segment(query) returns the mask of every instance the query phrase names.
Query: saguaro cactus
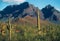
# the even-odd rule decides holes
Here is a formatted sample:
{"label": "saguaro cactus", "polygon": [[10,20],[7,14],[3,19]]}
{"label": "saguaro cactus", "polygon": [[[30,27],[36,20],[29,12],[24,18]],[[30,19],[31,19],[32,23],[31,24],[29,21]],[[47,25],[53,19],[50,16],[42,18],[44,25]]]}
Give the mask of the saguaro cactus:
{"label": "saguaro cactus", "polygon": [[1,27],[1,32],[2,36],[5,36],[5,31],[6,25],[4,24],[5,23],[1,24],[2,29]]}
{"label": "saguaro cactus", "polygon": [[38,18],[37,24],[38,22],[38,28],[40,31],[40,19],[39,15],[40,17],[39,13],[39,9],[38,12],[38,16],[37,20]]}
{"label": "saguaro cactus", "polygon": [[38,33],[39,35],[41,33],[40,22],[40,14],[38,9],[37,11],[37,21]]}
{"label": "saguaro cactus", "polygon": [[11,25],[11,20],[9,16],[8,20],[8,24],[10,36],[9,34],[10,37],[9,38],[11,41],[11,30],[12,26]]}

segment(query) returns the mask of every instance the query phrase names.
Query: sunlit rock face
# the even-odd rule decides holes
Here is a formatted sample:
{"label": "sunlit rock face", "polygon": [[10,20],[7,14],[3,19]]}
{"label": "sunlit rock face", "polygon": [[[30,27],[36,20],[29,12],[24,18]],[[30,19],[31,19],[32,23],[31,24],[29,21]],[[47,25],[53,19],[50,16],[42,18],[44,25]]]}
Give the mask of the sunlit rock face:
{"label": "sunlit rock face", "polygon": [[34,6],[34,5],[27,3],[29,2],[26,2],[22,3],[18,5],[10,5],[5,8],[1,11],[0,12],[0,19],[5,20],[9,18],[10,16],[12,19],[23,18],[27,16],[29,16],[33,18],[37,18],[38,12],[39,10],[39,14],[41,15],[39,15],[41,20],[46,20],[55,22],[59,22],[60,20],[60,12],[57,10],[52,6],[50,4],[40,10],[39,8]]}
{"label": "sunlit rock face", "polygon": [[44,8],[42,10],[43,14],[45,19],[48,19],[54,21],[59,21],[60,14],[58,10],[57,10],[52,6],[50,4],[48,5]]}

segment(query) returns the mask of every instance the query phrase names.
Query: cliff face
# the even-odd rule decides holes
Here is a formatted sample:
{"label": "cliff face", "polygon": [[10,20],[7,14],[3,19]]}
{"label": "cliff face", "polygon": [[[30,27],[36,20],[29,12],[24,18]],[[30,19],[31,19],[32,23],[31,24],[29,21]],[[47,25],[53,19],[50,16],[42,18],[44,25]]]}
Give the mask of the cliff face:
{"label": "cliff face", "polygon": [[29,7],[29,3],[27,2],[25,2],[19,5],[12,5],[8,6],[4,9],[2,9],[4,10],[0,12],[2,18],[3,17],[7,17],[11,16],[14,17],[18,17],[20,14],[21,16],[24,10],[25,9]]}
{"label": "cliff face", "polygon": [[0,20],[5,20],[9,18],[7,17],[10,17],[14,19],[14,20],[20,18],[25,18],[27,16],[34,18],[32,19],[37,18],[37,13],[38,15],[37,11],[38,9],[40,14],[41,15],[39,15],[41,20],[45,21],[46,20],[54,22],[60,22],[60,12],[53,7],[54,6],[48,5],[40,10],[40,9],[31,4],[27,3],[29,2],[24,2],[24,3],[17,5],[12,5],[8,6],[1,11],[0,12]]}
{"label": "cliff face", "polygon": [[29,16],[33,17],[37,17],[37,10],[39,10],[40,11],[40,15],[41,17],[39,18],[43,19],[42,15],[43,17],[43,15],[41,11],[41,10],[40,10],[36,7],[31,4],[27,3],[29,2],[25,2],[19,5],[12,5],[8,6],[4,9],[2,10],[4,11],[0,11],[0,19],[11,17],[18,18],[23,18],[28,15]]}
{"label": "cliff face", "polygon": [[41,10],[43,12],[45,20],[46,19],[48,19],[52,21],[59,21],[60,14],[58,10],[56,10],[53,6],[49,5],[46,6],[46,7]]}

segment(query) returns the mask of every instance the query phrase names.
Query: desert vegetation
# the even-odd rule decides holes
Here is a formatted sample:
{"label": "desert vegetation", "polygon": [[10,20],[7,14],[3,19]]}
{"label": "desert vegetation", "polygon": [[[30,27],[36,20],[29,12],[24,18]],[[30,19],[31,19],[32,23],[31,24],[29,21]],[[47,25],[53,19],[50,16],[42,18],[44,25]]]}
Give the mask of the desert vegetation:
{"label": "desert vegetation", "polygon": [[[35,25],[29,25],[28,23],[22,24],[16,24],[10,23],[9,25],[9,22],[4,22],[6,23],[0,22],[0,41],[60,41],[60,25],[56,24],[53,24],[51,23],[48,25],[41,24],[40,36],[38,33],[39,31],[37,26]],[[10,29],[10,27],[11,27],[11,28]],[[10,33],[10,31],[11,31],[11,32]],[[11,35],[11,36],[10,37],[10,35]]]}

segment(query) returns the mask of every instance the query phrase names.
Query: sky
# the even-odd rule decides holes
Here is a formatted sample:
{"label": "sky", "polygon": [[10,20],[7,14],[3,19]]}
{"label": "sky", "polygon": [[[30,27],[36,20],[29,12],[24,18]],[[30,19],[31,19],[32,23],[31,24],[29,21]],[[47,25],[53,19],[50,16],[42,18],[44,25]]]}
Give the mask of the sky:
{"label": "sky", "polygon": [[24,2],[29,2],[29,3],[34,5],[34,6],[39,8],[40,9],[44,8],[46,5],[50,4],[56,8],[56,9],[60,11],[60,7],[59,3],[60,5],[60,0],[0,0],[0,10],[2,10],[7,6],[9,5],[20,4]]}

